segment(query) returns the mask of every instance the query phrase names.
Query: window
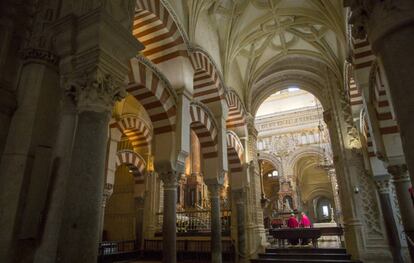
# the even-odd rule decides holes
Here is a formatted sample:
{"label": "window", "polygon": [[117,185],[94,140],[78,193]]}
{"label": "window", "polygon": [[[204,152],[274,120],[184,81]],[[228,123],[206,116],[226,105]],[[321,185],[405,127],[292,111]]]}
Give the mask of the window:
{"label": "window", "polygon": [[268,173],[268,175],[266,176],[271,177],[278,177],[278,175],[279,175],[277,170],[273,170],[275,171]]}
{"label": "window", "polygon": [[329,215],[329,209],[327,205],[323,205],[325,206],[322,206],[322,213],[324,217],[328,217]]}

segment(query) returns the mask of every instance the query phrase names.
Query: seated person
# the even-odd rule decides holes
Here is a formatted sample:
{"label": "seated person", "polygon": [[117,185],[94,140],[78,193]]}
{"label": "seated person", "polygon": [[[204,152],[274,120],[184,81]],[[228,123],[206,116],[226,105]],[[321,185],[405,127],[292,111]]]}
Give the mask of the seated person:
{"label": "seated person", "polygon": [[[299,226],[299,224],[296,218],[294,213],[291,213],[291,215],[287,222],[287,226],[290,228],[298,228]],[[298,245],[299,241],[298,239],[290,239],[289,242],[292,245]]]}

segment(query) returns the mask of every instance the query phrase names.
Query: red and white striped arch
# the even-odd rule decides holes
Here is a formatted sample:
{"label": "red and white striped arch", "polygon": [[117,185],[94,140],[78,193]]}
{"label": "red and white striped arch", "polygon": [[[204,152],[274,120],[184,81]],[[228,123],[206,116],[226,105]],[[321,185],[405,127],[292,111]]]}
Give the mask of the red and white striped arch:
{"label": "red and white striped arch", "polygon": [[163,62],[176,57],[183,56],[188,57],[187,46],[176,22],[168,10],[160,0],[137,0],[136,12],[133,25],[133,34],[145,47],[142,54],[156,64]]}
{"label": "red and white striped arch", "polygon": [[370,130],[367,119],[368,118],[364,117],[363,124],[363,135],[365,136],[366,140],[366,145],[369,158],[376,157],[375,151],[372,138],[370,131]]}
{"label": "red and white striped arch", "polygon": [[147,111],[153,125],[154,134],[159,134],[173,131],[175,128],[176,112],[176,103],[175,94],[171,87],[166,82],[162,80],[161,76],[157,73],[145,63],[151,63],[148,61],[144,61],[143,59],[133,58],[130,62],[131,69],[129,79],[130,83],[128,86],[127,91],[139,101]]}
{"label": "red and white striped arch", "polygon": [[218,156],[217,141],[218,131],[214,121],[211,115],[206,108],[194,103],[193,102],[190,106],[191,128],[193,129],[199,139],[201,148],[201,153],[205,159],[213,158]]}
{"label": "red and white striped arch", "polygon": [[399,134],[399,129],[397,123],[393,118],[391,110],[391,106],[387,92],[385,87],[385,83],[384,76],[382,75],[377,63],[373,63],[371,71],[371,90],[370,90],[373,101],[373,105],[375,106],[376,116],[379,123],[379,128],[381,135],[394,134]]}
{"label": "red and white striped arch", "polygon": [[133,151],[129,150],[122,150],[117,153],[116,162],[116,167],[118,167],[123,164],[127,165],[134,175],[135,183],[139,183],[144,181],[144,175],[143,177],[146,167],[146,163],[144,159],[137,153]]}
{"label": "red and white striped arch", "polygon": [[373,63],[375,59],[375,56],[372,51],[370,44],[367,39],[363,40],[352,39],[353,59],[353,63],[355,70],[367,69],[368,68],[369,69]]}
{"label": "red and white striped arch", "polygon": [[243,146],[238,137],[235,133],[231,131],[227,131],[227,152],[229,165],[229,169],[232,175],[240,174],[242,171],[242,166],[244,149]]}
{"label": "red and white striped arch", "polygon": [[213,62],[205,52],[201,50],[196,50],[191,53],[190,58],[193,67],[195,72],[194,75],[194,98],[204,103],[208,103],[218,101],[224,97],[224,88],[221,82],[220,75]]}
{"label": "red and white striped arch", "polygon": [[229,90],[226,94],[226,100],[228,107],[229,111],[228,116],[226,123],[227,129],[229,129],[246,125],[246,112],[244,108],[243,104],[236,92],[232,90]]}
{"label": "red and white striped arch", "polygon": [[115,128],[128,137],[133,147],[148,147],[150,143],[152,138],[151,127],[141,117],[135,116],[127,116],[116,122],[110,124],[110,128]]}

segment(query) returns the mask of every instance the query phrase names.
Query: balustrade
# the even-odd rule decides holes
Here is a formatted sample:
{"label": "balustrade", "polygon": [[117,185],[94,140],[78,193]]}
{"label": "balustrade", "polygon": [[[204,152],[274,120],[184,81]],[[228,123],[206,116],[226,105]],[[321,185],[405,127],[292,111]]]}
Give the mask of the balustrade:
{"label": "balustrade", "polygon": [[[197,209],[193,210],[179,211],[177,213],[177,221],[176,221],[178,233],[211,233],[211,211],[207,209]],[[226,209],[221,211],[221,225],[223,233],[229,233],[231,224],[231,209]],[[156,232],[160,233],[162,231],[163,217],[163,213],[157,213],[157,225]]]}

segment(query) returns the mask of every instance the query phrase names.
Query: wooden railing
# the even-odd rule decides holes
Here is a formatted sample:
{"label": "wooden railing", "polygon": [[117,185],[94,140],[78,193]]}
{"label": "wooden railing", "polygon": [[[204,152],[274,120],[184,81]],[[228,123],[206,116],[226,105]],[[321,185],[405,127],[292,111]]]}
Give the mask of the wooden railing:
{"label": "wooden railing", "polygon": [[[210,210],[204,209],[195,210],[183,211],[177,212],[176,216],[177,216],[176,222],[177,226],[177,233],[198,233],[202,234],[211,232],[211,221]],[[229,233],[231,224],[231,210],[221,210],[221,224],[222,232]],[[161,233],[162,229],[163,219],[163,213],[157,213],[157,232]]]}
{"label": "wooden railing", "polygon": [[98,262],[103,263],[123,260],[136,259],[140,254],[138,245],[136,240],[124,240],[122,241],[106,241],[99,244],[99,253]]}

